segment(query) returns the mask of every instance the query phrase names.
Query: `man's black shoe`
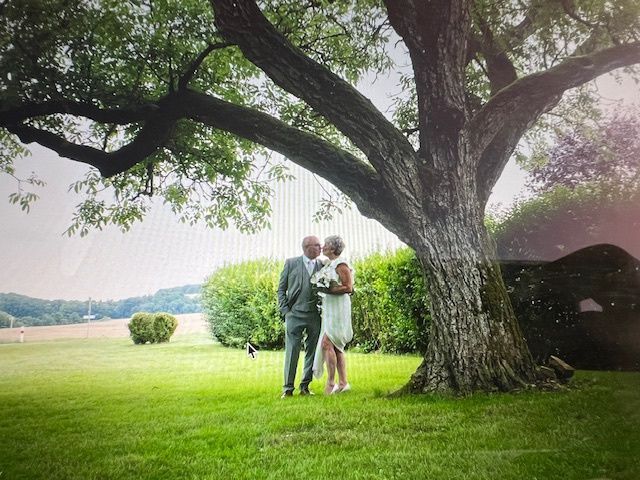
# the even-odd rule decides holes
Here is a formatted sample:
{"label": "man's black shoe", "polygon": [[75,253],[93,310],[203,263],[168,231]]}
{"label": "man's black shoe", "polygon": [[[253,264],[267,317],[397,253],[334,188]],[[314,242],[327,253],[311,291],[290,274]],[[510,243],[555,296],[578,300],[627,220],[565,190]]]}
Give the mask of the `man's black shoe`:
{"label": "man's black shoe", "polygon": [[302,396],[311,396],[315,395],[314,393],[307,388],[301,388],[300,391],[299,395]]}
{"label": "man's black shoe", "polygon": [[293,396],[293,392],[289,390],[283,392],[280,398],[283,399],[288,398],[286,397],[291,397]]}

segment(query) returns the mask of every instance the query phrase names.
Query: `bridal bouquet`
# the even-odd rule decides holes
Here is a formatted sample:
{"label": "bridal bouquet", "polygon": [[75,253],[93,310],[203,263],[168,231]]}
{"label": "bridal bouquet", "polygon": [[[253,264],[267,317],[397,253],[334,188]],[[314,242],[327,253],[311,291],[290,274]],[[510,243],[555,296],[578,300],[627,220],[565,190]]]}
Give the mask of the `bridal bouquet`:
{"label": "bridal bouquet", "polygon": [[339,279],[335,268],[331,268],[329,264],[327,264],[320,270],[314,273],[311,277],[311,281],[312,285],[318,289],[322,293],[327,293],[323,291],[325,291],[333,284],[337,284]]}

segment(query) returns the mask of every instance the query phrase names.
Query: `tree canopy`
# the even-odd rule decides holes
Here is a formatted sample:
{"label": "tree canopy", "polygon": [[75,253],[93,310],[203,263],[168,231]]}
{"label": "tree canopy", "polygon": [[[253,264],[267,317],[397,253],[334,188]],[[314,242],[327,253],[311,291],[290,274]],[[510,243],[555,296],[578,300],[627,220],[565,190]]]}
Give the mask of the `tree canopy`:
{"label": "tree canopy", "polygon": [[[367,216],[376,219],[414,249],[427,278],[433,320],[425,360],[407,386],[412,391],[468,391],[519,388],[536,382],[535,368],[511,308],[482,219],[490,192],[522,137],[549,111],[559,106],[566,91],[580,87],[604,73],[640,63],[640,5],[634,0],[569,2],[552,0],[504,1],[438,0],[429,2],[361,0],[164,0],[128,1],[6,0],[1,5],[0,64],[6,75],[0,79],[1,168],[11,173],[13,160],[33,141],[95,169],[73,187],[90,195],[78,212],[72,231],[113,221],[126,226],[145,212],[149,194],[161,194],[183,218],[226,226],[230,220],[244,230],[262,226],[268,209],[269,181],[287,176],[280,166],[259,160],[263,151],[277,152],[335,185]],[[393,67],[396,53],[411,64],[401,79],[406,95],[399,99],[390,119],[353,86],[366,72],[382,74]],[[115,203],[105,200],[103,184],[115,187]],[[576,95],[576,105],[585,104],[584,96]]]}
{"label": "tree canopy", "polygon": [[[12,174],[12,160],[26,153],[24,145],[37,142],[62,155],[97,168],[72,186],[89,197],[79,208],[70,232],[113,222],[126,227],[146,213],[150,194],[163,196],[183,220],[226,226],[230,220],[244,230],[263,227],[269,210],[270,180],[287,177],[279,165],[254,163],[261,146],[278,151],[313,171],[329,178],[354,199],[363,184],[375,179],[365,166],[373,151],[385,156],[372,139],[394,129],[364,98],[341,108],[364,123],[370,141],[356,140],[333,117],[341,114],[332,104],[355,95],[350,85],[371,70],[383,74],[396,66],[389,52],[397,57],[414,48],[407,39],[394,50],[388,43],[395,39],[388,11],[379,0],[315,1],[268,0],[259,5],[287,46],[297,49],[296,65],[287,73],[285,56],[275,65],[276,50],[244,55],[248,48],[225,33],[225,2],[184,1],[126,1],[6,0],[0,7],[0,64],[5,74],[0,80],[0,168]],[[637,56],[638,2],[629,1],[567,2],[554,1],[460,2],[470,17],[462,72],[465,104],[489,130],[492,117],[507,109],[521,110],[525,125],[494,139],[495,147],[516,143],[541,108],[516,97],[537,98],[544,104],[566,90],[611,69],[634,63]],[[392,119],[417,147],[419,105],[414,72],[408,70],[401,79],[406,95],[398,98]],[[360,178],[356,189],[327,171],[345,168]],[[392,1],[391,15],[411,17],[410,8]],[[11,198],[25,207],[37,197],[26,191]],[[486,168],[488,184],[495,180],[505,159],[501,158],[496,168]],[[246,26],[258,39],[256,19],[246,19]],[[296,87],[286,73],[309,77]],[[487,104],[490,97],[517,79],[517,83]],[[101,193],[106,186],[114,188],[115,202]],[[273,38],[263,48],[275,47]],[[261,54],[265,66],[253,57]],[[409,24],[397,31],[402,36]],[[530,95],[521,95],[531,85]],[[423,28],[431,28],[428,17]],[[400,148],[408,148],[399,137]]]}
{"label": "tree canopy", "polygon": [[585,184],[595,182],[607,185],[609,189],[620,190],[637,189],[637,182],[640,177],[640,109],[621,109],[596,122],[586,122],[558,134],[555,143],[548,153],[536,159],[531,170],[532,186],[536,191],[549,191],[555,187],[562,186],[572,189]]}

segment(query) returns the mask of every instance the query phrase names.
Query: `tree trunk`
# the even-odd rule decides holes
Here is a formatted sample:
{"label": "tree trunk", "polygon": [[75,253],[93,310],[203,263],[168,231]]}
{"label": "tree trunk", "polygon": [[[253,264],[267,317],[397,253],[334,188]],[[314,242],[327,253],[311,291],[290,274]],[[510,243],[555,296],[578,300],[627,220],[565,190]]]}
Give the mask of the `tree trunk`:
{"label": "tree trunk", "polygon": [[476,391],[508,391],[535,383],[536,369],[511,305],[494,253],[495,248],[484,227],[482,207],[475,201],[464,200],[469,195],[451,195],[450,190],[445,198],[434,199],[433,205],[440,205],[440,212],[430,211],[426,217],[433,219],[425,228],[423,240],[413,246],[425,272],[431,305],[431,321],[428,347],[422,363],[403,390],[411,392],[434,392],[466,394]]}

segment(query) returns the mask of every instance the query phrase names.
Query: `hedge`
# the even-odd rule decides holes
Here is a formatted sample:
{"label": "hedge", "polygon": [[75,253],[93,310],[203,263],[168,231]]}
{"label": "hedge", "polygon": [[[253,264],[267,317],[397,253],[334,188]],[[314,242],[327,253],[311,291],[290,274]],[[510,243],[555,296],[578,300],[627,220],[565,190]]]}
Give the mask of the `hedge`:
{"label": "hedge", "polygon": [[281,264],[271,260],[256,260],[218,269],[207,280],[202,289],[202,299],[203,311],[213,337],[226,346],[243,348],[247,341],[261,348],[273,349],[282,348],[284,344],[284,325],[279,316],[276,293]]}
{"label": "hedge", "polygon": [[615,189],[606,184],[594,182],[572,189],[559,187],[531,199],[517,203],[499,219],[494,219],[490,227],[496,241],[498,258],[536,261],[541,260],[554,260],[574,251],[596,244],[607,243],[617,245],[635,256],[640,256],[640,189],[634,185],[630,186],[620,185]]}
{"label": "hedge", "polygon": [[392,253],[376,253],[356,262],[354,266],[356,271],[356,293],[352,298],[352,316],[354,332],[354,343],[364,351],[376,351],[398,353],[405,353],[426,350],[427,332],[430,319],[423,276],[420,267],[413,251],[405,247]]}
{"label": "hedge", "polygon": [[[424,349],[429,318],[422,275],[413,252],[407,248],[392,253],[376,254],[355,262],[355,292],[352,297],[354,338],[351,346],[366,351],[377,351],[401,353],[418,351]],[[277,284],[283,263],[270,260],[256,260],[222,268],[213,273],[204,284],[202,299],[203,309],[213,337],[224,345],[241,348],[248,342],[262,349],[278,349],[284,347],[284,326],[277,307]]]}

